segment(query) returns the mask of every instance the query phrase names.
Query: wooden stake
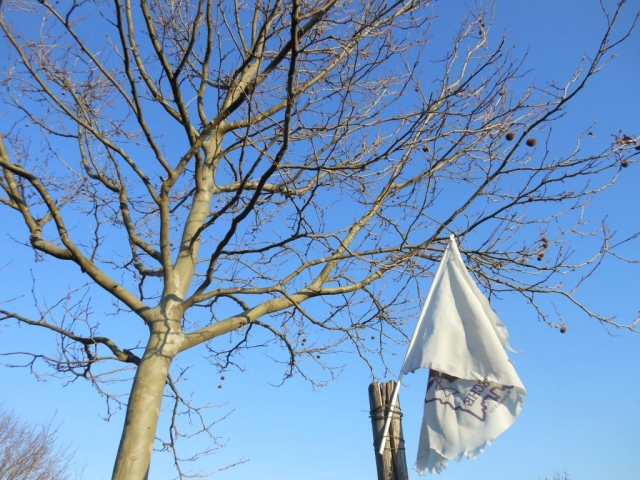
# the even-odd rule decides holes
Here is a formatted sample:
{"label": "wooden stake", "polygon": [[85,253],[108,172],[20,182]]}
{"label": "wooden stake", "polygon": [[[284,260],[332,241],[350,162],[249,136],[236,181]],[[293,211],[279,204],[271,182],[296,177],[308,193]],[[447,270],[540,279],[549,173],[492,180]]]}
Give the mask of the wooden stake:
{"label": "wooden stake", "polygon": [[[378,480],[408,480],[408,475],[401,421],[401,413],[399,399],[390,413],[389,408],[395,386],[394,380],[382,384],[375,382],[369,385],[370,414],[371,418],[378,476]],[[381,455],[379,451],[384,433],[386,417],[391,414],[391,419],[386,446]]]}

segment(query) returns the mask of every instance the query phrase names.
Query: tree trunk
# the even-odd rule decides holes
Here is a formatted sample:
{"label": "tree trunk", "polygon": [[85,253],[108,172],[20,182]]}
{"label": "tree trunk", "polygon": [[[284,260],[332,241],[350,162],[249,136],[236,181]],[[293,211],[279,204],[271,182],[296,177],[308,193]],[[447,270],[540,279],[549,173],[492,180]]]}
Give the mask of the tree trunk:
{"label": "tree trunk", "polygon": [[175,357],[181,342],[182,334],[170,327],[171,321],[164,322],[166,332],[156,332],[151,334],[145,353],[138,367],[128,403],[126,417],[112,478],[114,480],[143,480],[147,478],[166,381],[171,363]]}

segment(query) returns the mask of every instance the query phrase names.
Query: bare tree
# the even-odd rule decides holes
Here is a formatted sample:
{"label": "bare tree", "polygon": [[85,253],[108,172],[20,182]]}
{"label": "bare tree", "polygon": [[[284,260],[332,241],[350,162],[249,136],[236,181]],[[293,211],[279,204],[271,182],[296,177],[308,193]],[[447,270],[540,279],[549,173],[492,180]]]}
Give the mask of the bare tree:
{"label": "bare tree", "polygon": [[[466,14],[447,52],[432,53],[428,40],[435,7],[430,0],[382,1],[354,0],[241,2],[202,0],[115,0],[111,2],[5,0],[0,21],[9,61],[1,79],[5,129],[0,151],[2,206],[23,220],[25,230],[12,233],[41,256],[75,264],[83,275],[64,298],[45,304],[35,295],[36,315],[3,308],[0,319],[48,330],[58,337],[58,356],[34,352],[3,352],[39,375],[42,363],[60,373],[89,379],[113,406],[126,402],[127,412],[113,479],[142,479],[148,472],[163,396],[174,402],[168,435],[157,445],[174,453],[179,477],[187,476],[176,448],[180,412],[200,420],[198,431],[214,435],[202,412],[177,390],[180,372],[170,368],[180,353],[198,346],[220,371],[234,365],[243,349],[275,345],[271,355],[283,365],[283,378],[298,374],[321,385],[332,379],[338,366],[330,354],[347,350],[367,361],[383,355],[390,342],[404,341],[403,320],[416,313],[419,277],[429,276],[451,233],[457,236],[471,270],[491,295],[516,291],[551,327],[564,328],[539,299],[559,295],[602,324],[633,329],[636,322],[621,323],[592,311],[574,296],[576,286],[559,283],[559,275],[575,270],[586,275],[627,238],[615,239],[605,227],[584,225],[580,213],[593,196],[614,183],[621,170],[638,156],[638,139],[619,133],[617,139],[582,145],[590,130],[572,140],[570,154],[550,152],[551,125],[632,32],[614,30],[625,1],[603,14],[603,26],[589,56],[566,84],[538,86],[525,83],[525,70],[500,37],[492,35],[493,4]],[[99,294],[113,298],[119,316],[142,319],[147,328],[144,337],[133,339],[121,328],[110,328],[92,309],[90,299]],[[572,253],[584,235],[602,238],[589,260],[572,261]],[[128,371],[135,377],[126,399],[111,392],[106,381],[127,378]]]}
{"label": "bare tree", "polygon": [[553,477],[549,477],[545,476],[544,479],[540,479],[543,480],[571,480],[571,478],[568,473],[565,471],[563,472],[554,474]]}
{"label": "bare tree", "polygon": [[5,411],[0,411],[0,478],[7,480],[64,480],[72,477],[70,473],[73,455],[66,449],[57,446],[56,430],[49,424],[39,427],[31,426],[22,422],[14,415]]}

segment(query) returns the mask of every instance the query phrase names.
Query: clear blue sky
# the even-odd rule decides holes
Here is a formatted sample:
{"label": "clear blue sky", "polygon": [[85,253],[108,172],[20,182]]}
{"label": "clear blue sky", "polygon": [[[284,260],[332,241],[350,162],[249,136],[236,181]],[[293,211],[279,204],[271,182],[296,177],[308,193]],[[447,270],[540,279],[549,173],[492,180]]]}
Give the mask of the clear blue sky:
{"label": "clear blue sky", "polygon": [[[636,407],[640,392],[640,335],[606,329],[569,309],[564,317],[569,331],[564,335],[536,321],[532,313],[506,300],[493,305],[511,332],[511,345],[523,353],[511,357],[529,394],[519,421],[476,460],[453,463],[441,477],[446,480],[478,478],[535,480],[567,470],[573,480],[636,480],[640,469],[637,443],[640,438],[640,419]],[[335,383],[315,391],[300,379],[293,379],[278,389],[269,385],[280,381],[280,372],[258,351],[246,354],[247,372],[229,372],[223,382],[207,367],[195,368],[189,376],[197,397],[221,405],[218,412],[229,415],[215,430],[224,439],[228,439],[227,447],[201,465],[211,471],[244,458],[248,462],[213,477],[222,480],[329,479],[371,480],[376,476],[367,394],[368,370],[356,357],[345,358],[346,370]],[[21,369],[0,369],[0,404],[28,420],[45,422],[55,415],[61,442],[77,448],[77,462],[86,464],[84,479],[109,479],[124,417],[123,412],[104,423],[104,400],[86,383],[38,382]],[[532,79],[566,81],[584,54],[593,52],[604,26],[597,0],[540,0],[533,2],[500,1],[493,31],[494,43],[504,29],[508,44],[516,44],[521,55],[528,51],[527,66],[535,69]],[[607,137],[621,130],[640,136],[640,33],[619,49],[620,54],[589,86],[588,90],[573,104],[566,118],[555,126],[554,138],[568,137],[597,121],[594,131],[598,137]],[[640,270],[611,262],[585,284],[579,295],[597,309],[628,322],[638,315]],[[610,227],[622,233],[640,230],[640,166],[634,165],[624,171],[619,183],[592,204],[587,214],[595,219],[607,216]],[[427,371],[405,378],[407,384],[400,393],[409,467],[415,460]],[[6,298],[18,293],[14,287],[29,285],[28,268],[47,273],[53,286],[66,271],[54,262],[32,264],[30,255],[0,271],[0,285]],[[439,2],[434,11],[442,16],[434,33],[453,33],[462,2]],[[155,455],[150,479],[172,479],[168,456]],[[5,232],[0,238],[2,265],[23,251]],[[19,337],[0,327],[0,351]],[[398,372],[405,351],[399,347],[392,368]],[[639,259],[638,242],[629,246],[625,253]],[[628,21],[640,4],[633,0],[626,10]],[[24,328],[19,333],[33,341],[32,332]],[[177,363],[189,366],[189,358],[181,358]],[[436,48],[445,40],[437,37],[432,48]]]}

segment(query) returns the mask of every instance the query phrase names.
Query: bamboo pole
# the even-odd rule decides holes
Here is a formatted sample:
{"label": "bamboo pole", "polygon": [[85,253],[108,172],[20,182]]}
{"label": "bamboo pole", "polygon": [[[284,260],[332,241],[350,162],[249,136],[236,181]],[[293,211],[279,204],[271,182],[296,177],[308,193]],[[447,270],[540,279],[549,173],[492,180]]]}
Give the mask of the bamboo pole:
{"label": "bamboo pole", "polygon": [[[391,400],[386,402],[386,405],[389,405],[385,412],[393,411],[396,409],[396,405],[398,401],[399,390],[401,385],[402,373],[401,373],[398,379],[397,383],[393,382],[394,384],[393,391],[391,395]],[[387,415],[385,419],[383,431],[381,437],[382,437],[377,451],[381,454],[384,452],[388,438],[391,424],[392,420],[391,416]]]}

